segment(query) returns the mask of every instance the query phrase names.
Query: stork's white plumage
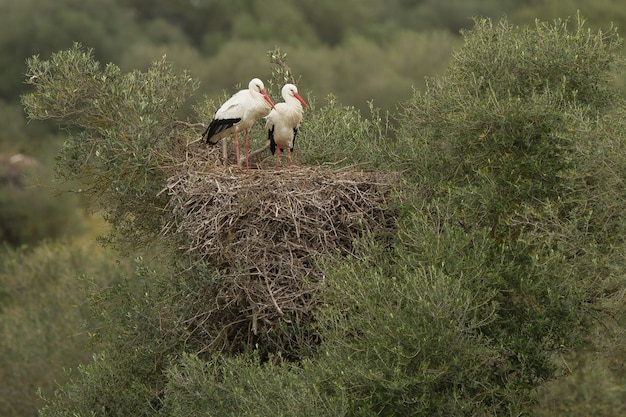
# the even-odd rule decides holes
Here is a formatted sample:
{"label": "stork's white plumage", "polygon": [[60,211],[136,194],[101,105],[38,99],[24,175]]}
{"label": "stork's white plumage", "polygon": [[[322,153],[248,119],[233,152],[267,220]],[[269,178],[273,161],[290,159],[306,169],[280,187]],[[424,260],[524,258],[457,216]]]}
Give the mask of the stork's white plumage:
{"label": "stork's white plumage", "polygon": [[289,167],[291,160],[291,154],[295,145],[295,141],[303,116],[303,110],[302,105],[309,107],[305,100],[298,94],[297,87],[293,84],[285,84],[282,89],[282,96],[285,102],[276,104],[269,114],[266,118],[266,128],[268,131],[268,137],[272,154],[276,154],[276,165],[275,170],[278,170],[280,155],[281,150],[287,150]]}
{"label": "stork's white plumage", "polygon": [[255,78],[250,81],[247,89],[239,91],[223,104],[216,112],[213,119],[203,134],[203,139],[210,144],[216,144],[222,139],[234,133],[235,146],[237,162],[238,167],[240,163],[239,154],[238,131],[245,130],[246,169],[249,169],[248,154],[248,140],[249,130],[258,119],[267,115],[274,106],[273,102],[267,94],[263,83],[260,79]]}

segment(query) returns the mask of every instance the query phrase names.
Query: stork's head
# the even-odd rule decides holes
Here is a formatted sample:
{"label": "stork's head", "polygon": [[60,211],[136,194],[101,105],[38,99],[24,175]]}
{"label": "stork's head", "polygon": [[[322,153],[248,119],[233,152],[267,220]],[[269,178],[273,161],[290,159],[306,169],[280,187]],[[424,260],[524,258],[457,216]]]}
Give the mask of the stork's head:
{"label": "stork's head", "polygon": [[308,108],[309,106],[303,98],[298,94],[298,90],[296,86],[293,84],[285,84],[282,89],[282,95],[285,101],[287,102],[291,97],[295,98],[299,101],[306,107]]}
{"label": "stork's head", "polygon": [[248,87],[251,92],[261,94],[263,97],[270,105],[273,109],[275,107],[274,104],[268,95],[265,90],[264,83],[258,78],[253,78],[250,82]]}

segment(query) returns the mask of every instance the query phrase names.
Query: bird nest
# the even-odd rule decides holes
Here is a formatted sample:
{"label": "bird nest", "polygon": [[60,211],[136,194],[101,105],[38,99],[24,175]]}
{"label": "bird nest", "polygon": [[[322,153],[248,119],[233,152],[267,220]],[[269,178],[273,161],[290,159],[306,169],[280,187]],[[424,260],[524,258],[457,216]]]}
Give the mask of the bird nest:
{"label": "bird nest", "polygon": [[181,248],[197,261],[204,261],[219,272],[218,304],[230,308],[235,305],[251,319],[250,329],[256,334],[260,325],[271,325],[280,319],[307,316],[316,308],[319,298],[314,296],[325,279],[324,260],[355,257],[355,242],[368,234],[390,237],[395,229],[394,217],[388,207],[391,191],[389,174],[359,170],[352,168],[342,169],[320,166],[313,167],[293,166],[276,171],[272,169],[251,169],[249,173],[234,166],[225,166],[219,162],[220,149],[201,146],[197,149],[186,149],[185,158],[174,166],[165,190],[170,196],[168,209],[172,216],[163,233],[180,235]]}

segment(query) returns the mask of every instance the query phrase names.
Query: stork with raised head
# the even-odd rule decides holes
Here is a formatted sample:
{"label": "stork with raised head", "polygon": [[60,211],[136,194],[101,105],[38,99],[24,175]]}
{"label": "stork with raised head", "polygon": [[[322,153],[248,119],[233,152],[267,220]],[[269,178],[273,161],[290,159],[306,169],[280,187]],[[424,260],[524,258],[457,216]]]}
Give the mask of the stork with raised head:
{"label": "stork with raised head", "polygon": [[268,131],[268,137],[272,154],[276,154],[276,163],[275,170],[278,170],[280,156],[281,150],[287,150],[288,158],[288,166],[290,166],[291,160],[291,154],[295,145],[295,141],[303,116],[303,105],[308,108],[308,104],[298,93],[297,87],[293,84],[285,84],[282,89],[282,95],[284,102],[276,104],[269,114],[266,118],[266,128]]}
{"label": "stork with raised head", "polygon": [[229,136],[234,133],[235,146],[237,162],[237,166],[240,166],[239,151],[238,132],[244,129],[245,133],[244,143],[246,156],[246,169],[249,169],[248,152],[248,142],[249,130],[258,119],[267,115],[274,106],[273,102],[267,94],[263,83],[259,78],[253,78],[250,82],[247,89],[242,90],[236,93],[219,108],[216,112],[213,119],[203,134],[202,138],[209,144],[217,144],[221,139]]}

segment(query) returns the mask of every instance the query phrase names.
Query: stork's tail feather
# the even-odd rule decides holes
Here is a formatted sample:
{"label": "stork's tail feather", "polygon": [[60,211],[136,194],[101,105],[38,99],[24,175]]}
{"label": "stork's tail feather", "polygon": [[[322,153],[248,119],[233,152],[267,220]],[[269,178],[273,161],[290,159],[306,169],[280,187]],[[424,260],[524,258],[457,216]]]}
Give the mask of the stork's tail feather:
{"label": "stork's tail feather", "polygon": [[208,137],[209,129],[210,126],[206,128],[201,137],[203,142],[209,143],[209,135]]}

